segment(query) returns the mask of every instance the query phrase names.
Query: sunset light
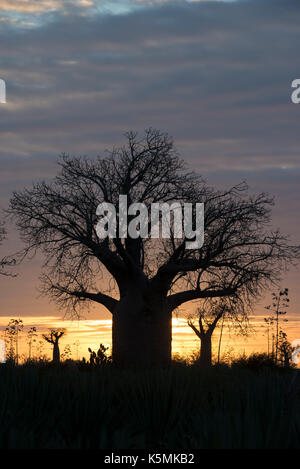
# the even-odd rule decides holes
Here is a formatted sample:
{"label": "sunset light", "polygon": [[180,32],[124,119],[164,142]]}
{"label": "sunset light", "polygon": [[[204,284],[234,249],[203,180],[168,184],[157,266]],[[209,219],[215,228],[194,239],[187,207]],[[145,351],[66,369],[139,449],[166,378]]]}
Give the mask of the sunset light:
{"label": "sunset light", "polygon": [[96,462],[131,467],[153,464],[202,464],[202,449],[300,449],[300,274],[300,131],[300,42],[299,1],[287,0],[0,0],[0,449],[99,450]]}

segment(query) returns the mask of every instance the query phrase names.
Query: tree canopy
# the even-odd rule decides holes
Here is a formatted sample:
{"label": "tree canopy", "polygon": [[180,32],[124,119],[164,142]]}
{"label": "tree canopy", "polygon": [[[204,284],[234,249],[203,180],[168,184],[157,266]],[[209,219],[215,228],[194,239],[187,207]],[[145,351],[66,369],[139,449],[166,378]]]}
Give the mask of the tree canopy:
{"label": "tree canopy", "polygon": [[[8,211],[15,219],[25,246],[19,257],[42,250],[45,260],[42,282],[44,290],[64,306],[69,305],[72,309],[82,302],[97,301],[113,312],[119,299],[126,295],[134,278],[145,286],[145,294],[153,288],[166,296],[171,311],[189,300],[232,295],[238,295],[248,300],[257,295],[268,285],[277,281],[286,267],[299,261],[299,246],[292,246],[287,236],[271,228],[270,221],[273,199],[267,194],[250,195],[246,183],[241,183],[227,190],[217,190],[211,187],[198,175],[188,169],[177,153],[172,139],[168,135],[149,128],[141,139],[134,131],[126,134],[126,144],[94,159],[63,155],[59,161],[60,173],[50,182],[38,182],[30,188],[14,193]],[[100,202],[105,201],[116,205],[120,194],[127,195],[128,203],[141,202],[148,206],[156,202],[203,202],[205,207],[205,233],[204,244],[201,249],[186,250],[185,239],[154,240],[141,238],[98,239],[95,229],[97,221],[96,208]],[[105,281],[103,275],[106,271],[114,281],[115,289]]]}

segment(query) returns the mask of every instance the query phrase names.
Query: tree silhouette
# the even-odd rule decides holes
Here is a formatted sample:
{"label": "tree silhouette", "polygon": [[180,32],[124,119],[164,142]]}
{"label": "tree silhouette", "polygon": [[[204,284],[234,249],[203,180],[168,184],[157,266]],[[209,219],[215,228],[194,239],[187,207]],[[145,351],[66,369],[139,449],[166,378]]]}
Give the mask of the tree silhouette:
{"label": "tree silhouette", "polygon": [[10,319],[9,323],[5,330],[5,334],[8,340],[9,344],[9,358],[14,361],[18,364],[19,362],[19,336],[20,332],[22,332],[24,326],[23,321],[24,320],[18,319]]}
{"label": "tree silhouette", "polygon": [[79,348],[80,344],[79,340],[77,340],[72,344],[75,346],[76,354],[76,360],[80,359],[79,358]]}
{"label": "tree silhouette", "polygon": [[[141,366],[169,364],[171,356],[171,312],[188,301],[216,297],[238,296],[246,302],[261,293],[270,283],[277,281],[286,266],[296,262],[299,257],[299,247],[290,246],[288,238],[268,228],[273,200],[265,194],[249,196],[245,182],[225,191],[218,191],[208,186],[201,177],[187,170],[184,163],[179,157],[169,136],[153,129],[148,129],[142,139],[134,132],[126,133],[127,145],[114,149],[105,156],[93,160],[86,158],[72,158],[64,154],[59,163],[61,171],[52,182],[41,182],[26,190],[14,193],[8,212],[14,217],[26,247],[18,256],[18,260],[41,249],[45,257],[45,268],[42,280],[43,290],[57,300],[59,304],[73,312],[85,303],[96,302],[104,306],[112,313],[113,361],[120,366],[136,365]],[[202,249],[186,249],[185,239],[152,239],[139,237],[135,239],[118,232],[116,238],[98,239],[95,227],[97,222],[96,207],[103,201],[114,204],[118,213],[119,195],[127,195],[128,203],[143,202],[149,209],[152,203],[193,203],[201,202],[205,204],[205,239]],[[128,215],[128,221],[135,217]]]}
{"label": "tree silhouette", "polygon": [[269,317],[264,318],[264,321],[267,332],[267,354],[269,358],[270,356],[270,332],[272,332],[272,353],[271,355],[273,360],[275,355],[274,350],[274,333],[273,335],[274,318],[271,316]]}
{"label": "tree silhouette", "polygon": [[33,346],[36,341],[37,335],[37,330],[35,326],[31,326],[27,332],[28,353],[28,359],[31,360],[32,356],[32,350]]}
{"label": "tree silhouette", "polygon": [[203,304],[198,308],[196,314],[198,322],[198,328],[194,323],[193,319],[189,317],[188,324],[200,340],[200,350],[199,365],[203,367],[211,366],[212,360],[212,336],[220,320],[224,321],[226,316],[230,321],[237,323],[241,328],[247,317],[243,301],[229,297],[227,298],[221,298],[215,299],[211,298],[204,300]]}
{"label": "tree silhouette", "polygon": [[63,353],[61,355],[61,359],[63,360],[67,360],[71,359],[72,353],[71,347],[70,344],[66,344],[64,348]]}
{"label": "tree silhouette", "polygon": [[59,339],[67,332],[63,329],[51,329],[49,333],[47,334],[42,334],[43,338],[49,343],[53,345],[53,363],[59,363],[60,361]]}
{"label": "tree silhouette", "polygon": [[[284,288],[286,289],[281,290],[277,293],[273,292],[272,295],[272,304],[265,307],[268,311],[272,312],[274,316],[267,318],[271,325],[275,323],[276,327],[275,344],[275,362],[279,361],[278,360],[279,347],[280,337],[279,318],[287,313],[287,309],[290,301],[288,297],[289,293],[288,288]],[[285,319],[283,320],[286,322],[289,320]]]}
{"label": "tree silhouette", "polygon": [[291,343],[289,342],[287,338],[287,334],[281,330],[279,331],[278,346],[278,359],[281,363],[283,366],[288,367],[290,366],[291,356],[292,358],[293,349]]}
{"label": "tree silhouette", "polygon": [[90,355],[89,363],[92,365],[98,365],[109,364],[111,361],[111,357],[106,355],[106,351],[107,352],[109,348],[104,345],[100,343],[100,344],[99,348],[97,352],[93,351],[91,348],[88,348]]}

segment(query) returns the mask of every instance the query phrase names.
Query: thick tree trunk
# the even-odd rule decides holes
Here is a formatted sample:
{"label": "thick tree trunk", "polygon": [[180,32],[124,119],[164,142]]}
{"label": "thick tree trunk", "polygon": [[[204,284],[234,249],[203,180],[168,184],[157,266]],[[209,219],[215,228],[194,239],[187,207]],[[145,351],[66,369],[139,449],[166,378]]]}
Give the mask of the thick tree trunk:
{"label": "thick tree trunk", "polygon": [[60,361],[60,354],[58,342],[55,342],[53,345],[53,363],[59,363]]}
{"label": "thick tree trunk", "polygon": [[113,325],[112,329],[113,347],[113,363],[120,367],[139,367],[166,366],[171,362],[171,339],[172,335],[171,312],[167,310],[165,300],[162,300],[152,295],[151,300],[144,298],[140,292],[135,291],[134,296],[132,293],[121,299],[116,309],[113,314]]}
{"label": "thick tree trunk", "polygon": [[211,334],[207,333],[201,335],[201,343],[200,354],[199,365],[202,367],[210,367],[212,363],[212,338]]}

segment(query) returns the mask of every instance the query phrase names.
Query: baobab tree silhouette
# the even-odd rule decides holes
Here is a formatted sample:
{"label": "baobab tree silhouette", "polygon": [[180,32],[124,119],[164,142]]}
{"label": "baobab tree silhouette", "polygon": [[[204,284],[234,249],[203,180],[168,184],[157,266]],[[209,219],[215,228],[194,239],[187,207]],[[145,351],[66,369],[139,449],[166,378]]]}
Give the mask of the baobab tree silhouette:
{"label": "baobab tree silhouette", "polygon": [[63,329],[51,329],[49,333],[47,334],[42,334],[44,340],[53,345],[53,363],[59,363],[60,361],[59,339],[67,332]]}
{"label": "baobab tree silhouette", "polygon": [[[228,296],[230,297],[212,298],[205,299],[199,308],[198,306],[195,316],[199,326],[195,325],[195,320],[193,317],[189,317],[188,324],[200,340],[200,348],[199,365],[203,367],[207,367],[211,365],[212,361],[212,337],[221,319],[224,323],[225,316],[230,321],[232,325],[236,325],[245,333],[247,325],[248,310],[245,303],[238,298]],[[220,357],[220,350],[218,356],[218,362]]]}
{"label": "baobab tree silhouette", "polygon": [[[61,171],[53,181],[36,183],[31,188],[14,193],[7,213],[14,217],[25,245],[24,250],[18,254],[18,260],[41,249],[46,259],[42,282],[43,291],[53,297],[61,306],[79,314],[79,305],[95,302],[105,306],[112,313],[113,362],[120,366],[148,366],[169,364],[171,357],[171,323],[172,311],[190,300],[218,297],[237,296],[248,302],[271,283],[278,280],[282,271],[299,259],[300,246],[291,246],[287,237],[267,228],[273,200],[264,193],[254,196],[249,196],[246,184],[242,183],[226,191],[215,190],[207,185],[200,176],[187,170],[185,164],[179,157],[170,136],[154,129],[148,129],[142,139],[134,132],[125,133],[127,141],[125,145],[95,159],[75,158],[63,154],[59,164]],[[118,211],[119,195],[127,195],[128,204],[141,202],[149,208],[152,203],[205,203],[205,239],[202,249],[186,249],[185,239],[158,239],[122,237],[99,239],[95,227],[97,223],[96,208],[102,202],[112,203]],[[114,286],[110,290],[106,278],[114,279]]]}

